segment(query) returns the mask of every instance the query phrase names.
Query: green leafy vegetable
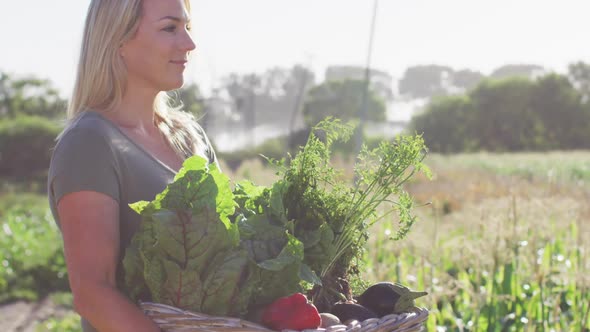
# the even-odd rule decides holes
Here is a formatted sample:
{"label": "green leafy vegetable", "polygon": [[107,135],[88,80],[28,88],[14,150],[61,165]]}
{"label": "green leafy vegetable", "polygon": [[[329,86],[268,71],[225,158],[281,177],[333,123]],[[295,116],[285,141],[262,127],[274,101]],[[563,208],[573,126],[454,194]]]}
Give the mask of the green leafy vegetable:
{"label": "green leafy vegetable", "polygon": [[264,214],[256,214],[256,205],[249,193],[256,195],[265,194],[261,188],[244,184],[240,198],[244,202],[250,218],[246,218],[241,214],[238,222],[232,222],[237,206],[227,177],[215,168],[209,169],[203,158],[196,156],[187,160],[173,182],[151,202],[138,202],[130,206],[142,216],[142,223],[124,257],[125,280],[127,293],[134,300],[151,300],[185,309],[214,315],[245,316],[249,307],[259,307],[277,298],[299,290],[299,272],[303,258],[303,244],[296,238],[288,233],[283,224],[273,225]]}

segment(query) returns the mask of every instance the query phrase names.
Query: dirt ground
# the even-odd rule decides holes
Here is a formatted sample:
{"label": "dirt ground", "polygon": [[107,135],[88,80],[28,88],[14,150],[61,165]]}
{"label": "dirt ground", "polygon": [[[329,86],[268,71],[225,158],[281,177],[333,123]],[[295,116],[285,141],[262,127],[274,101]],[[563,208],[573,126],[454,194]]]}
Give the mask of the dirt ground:
{"label": "dirt ground", "polygon": [[0,331],[5,332],[37,332],[37,325],[41,322],[51,317],[59,317],[64,315],[68,310],[54,303],[48,297],[38,302],[28,303],[23,301],[19,301],[7,304],[0,305]]}

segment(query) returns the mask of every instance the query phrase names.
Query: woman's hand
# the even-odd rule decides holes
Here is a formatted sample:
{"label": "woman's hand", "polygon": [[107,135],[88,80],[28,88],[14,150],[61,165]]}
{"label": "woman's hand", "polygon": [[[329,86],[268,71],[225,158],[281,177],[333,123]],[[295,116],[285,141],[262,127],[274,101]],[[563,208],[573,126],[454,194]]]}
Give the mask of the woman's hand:
{"label": "woman's hand", "polygon": [[119,207],[117,202],[107,195],[91,191],[81,191],[65,195],[58,203],[57,207],[64,244],[65,259],[67,264],[70,286],[73,294],[74,308],[79,314],[98,330],[102,332],[115,331],[140,331],[144,332],[153,331],[160,331],[156,324],[116,289],[116,271],[120,248],[119,229]]}

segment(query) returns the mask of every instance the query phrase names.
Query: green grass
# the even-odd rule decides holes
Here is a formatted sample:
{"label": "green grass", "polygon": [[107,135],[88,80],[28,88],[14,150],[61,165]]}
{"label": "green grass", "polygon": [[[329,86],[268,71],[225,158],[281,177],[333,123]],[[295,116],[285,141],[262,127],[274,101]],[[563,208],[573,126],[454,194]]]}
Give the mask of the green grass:
{"label": "green grass", "polygon": [[51,292],[68,289],[66,270],[62,248],[61,237],[49,211],[46,200],[41,196],[24,193],[20,195],[12,194],[0,196],[0,258],[0,303],[21,299],[33,301],[43,297]]}
{"label": "green grass", "polygon": [[516,175],[529,180],[533,179],[550,182],[556,182],[574,184],[580,186],[588,185],[590,182],[590,151],[576,151],[570,152],[552,151],[550,152],[512,153],[496,154],[484,152],[480,153],[449,155],[451,156],[439,155],[431,155],[429,159],[432,164],[441,166],[449,163],[457,167],[472,169],[480,169],[502,175]]}
{"label": "green grass", "polygon": [[[582,331],[590,327],[590,280],[587,276],[590,271],[590,244],[587,240],[590,230],[590,204],[587,199],[590,190],[578,187],[578,178],[570,177],[590,161],[589,153],[557,153],[546,156],[531,154],[499,155],[483,155],[434,156],[431,166],[436,174],[434,181],[417,180],[410,188],[420,199],[432,202],[428,207],[416,210],[421,219],[407,239],[400,242],[389,241],[387,236],[395,230],[395,219],[375,227],[368,251],[368,269],[365,275],[371,281],[387,280],[405,283],[413,288],[427,290],[431,295],[418,301],[420,305],[431,309],[428,325],[428,331]],[[555,178],[544,176],[546,169],[554,169],[559,176]],[[546,186],[551,181],[559,185],[558,189]],[[452,208],[442,208],[449,204]]]}
{"label": "green grass", "polygon": [[47,197],[43,195],[27,192],[20,192],[16,193],[9,193],[0,195],[0,217],[8,213],[28,216],[35,215],[44,215],[49,207]]}
{"label": "green grass", "polygon": [[62,317],[57,318],[53,317],[39,323],[36,327],[36,332],[82,332],[80,320],[80,316],[73,312],[70,312]]}
{"label": "green grass", "polygon": [[420,290],[425,289],[431,294],[417,304],[430,308],[429,330],[444,327],[451,331],[539,331],[543,330],[580,331],[589,326],[588,314],[590,299],[588,282],[582,279],[588,272],[588,259],[580,248],[570,245],[576,242],[578,232],[576,224],[572,223],[565,229],[556,232],[550,237],[536,234],[528,238],[531,242],[517,241],[497,236],[490,239],[488,248],[475,247],[463,249],[456,247],[457,237],[463,237],[468,241],[481,241],[484,235],[474,236],[457,231],[453,237],[442,235],[433,245],[432,251],[424,251],[411,244],[393,244],[382,235],[370,247],[368,278],[374,281],[383,280],[399,281]]}
{"label": "green grass", "polygon": [[50,299],[53,304],[69,310],[57,317],[50,317],[38,323],[35,329],[36,332],[80,332],[82,331],[80,319],[79,315],[73,311],[72,306],[73,301],[72,294],[68,292],[57,292],[50,295]]}

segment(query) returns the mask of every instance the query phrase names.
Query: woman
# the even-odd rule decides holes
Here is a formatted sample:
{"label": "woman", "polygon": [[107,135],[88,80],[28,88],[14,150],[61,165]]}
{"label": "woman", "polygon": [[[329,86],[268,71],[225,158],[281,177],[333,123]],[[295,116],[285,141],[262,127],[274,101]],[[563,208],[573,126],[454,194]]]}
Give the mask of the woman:
{"label": "woman", "polygon": [[183,85],[183,73],[189,53],[196,48],[189,33],[189,0],[92,0],[87,14],[76,83],[68,110],[69,123],[60,135],[51,160],[48,183],[48,192],[51,209],[62,233],[66,260],[75,309],[82,317],[83,331],[159,331],[158,327],[120,291],[122,283],[122,260],[125,250],[140,222],[140,216],[131,210],[127,204],[142,200],[151,200],[170,183],[186,158],[195,154],[203,156],[216,165],[215,155],[206,136],[193,118],[184,113],[167,107],[165,91],[177,89]]}

